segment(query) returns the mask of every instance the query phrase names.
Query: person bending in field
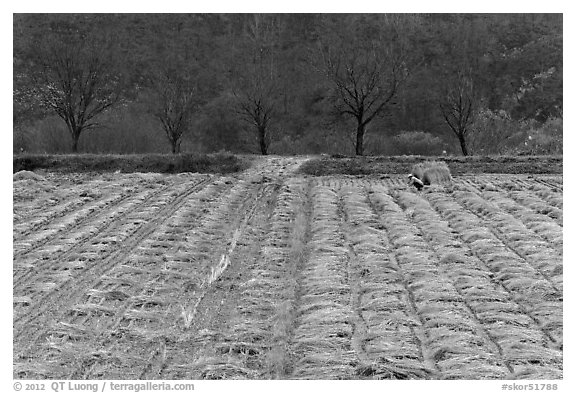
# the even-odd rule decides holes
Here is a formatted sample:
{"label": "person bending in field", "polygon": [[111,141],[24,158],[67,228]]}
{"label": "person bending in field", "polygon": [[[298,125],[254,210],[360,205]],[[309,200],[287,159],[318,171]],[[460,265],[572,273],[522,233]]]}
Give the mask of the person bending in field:
{"label": "person bending in field", "polygon": [[419,192],[424,187],[424,183],[418,178],[412,174],[409,174],[409,185],[413,185]]}

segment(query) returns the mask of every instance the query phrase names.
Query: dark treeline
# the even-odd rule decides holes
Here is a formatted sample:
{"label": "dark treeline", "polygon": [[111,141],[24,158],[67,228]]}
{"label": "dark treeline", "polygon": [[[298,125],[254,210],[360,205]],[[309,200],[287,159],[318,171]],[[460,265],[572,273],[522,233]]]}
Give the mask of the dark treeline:
{"label": "dark treeline", "polygon": [[75,151],[97,153],[134,153],[226,150],[237,153],[286,154],[332,153],[347,154],[556,154],[562,152],[562,14],[117,14],[14,14],[14,151],[58,153]]}

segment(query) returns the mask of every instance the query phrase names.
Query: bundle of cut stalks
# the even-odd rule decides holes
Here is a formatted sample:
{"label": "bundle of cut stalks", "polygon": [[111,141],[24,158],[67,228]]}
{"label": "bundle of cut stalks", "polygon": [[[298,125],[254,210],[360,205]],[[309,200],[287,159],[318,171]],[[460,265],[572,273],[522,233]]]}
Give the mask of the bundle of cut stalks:
{"label": "bundle of cut stalks", "polygon": [[424,161],[426,162],[415,164],[412,168],[412,173],[415,177],[419,179],[426,185],[438,184],[443,185],[450,184],[452,181],[450,170],[445,162],[433,161]]}
{"label": "bundle of cut stalks", "polygon": [[43,177],[33,172],[24,170],[20,171],[13,174],[13,181],[20,181],[24,180],[37,181],[43,182],[47,180]]}

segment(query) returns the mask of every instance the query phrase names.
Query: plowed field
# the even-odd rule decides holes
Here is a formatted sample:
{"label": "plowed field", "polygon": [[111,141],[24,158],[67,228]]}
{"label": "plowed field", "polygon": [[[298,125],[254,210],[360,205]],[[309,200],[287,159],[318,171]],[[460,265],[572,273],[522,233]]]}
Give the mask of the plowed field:
{"label": "plowed field", "polygon": [[307,177],[294,172],[305,159],[270,157],[237,175],[83,174],[14,177],[13,286],[14,378],[31,379],[562,379],[563,357],[562,307],[563,295],[563,188],[561,175],[493,175],[455,176],[453,187],[434,186],[420,192],[406,186],[404,176],[370,177]]}

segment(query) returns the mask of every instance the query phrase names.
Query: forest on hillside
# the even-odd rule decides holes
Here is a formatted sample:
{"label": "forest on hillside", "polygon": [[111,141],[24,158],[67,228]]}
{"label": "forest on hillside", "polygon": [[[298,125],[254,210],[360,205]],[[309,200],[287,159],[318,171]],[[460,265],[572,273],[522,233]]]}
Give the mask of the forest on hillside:
{"label": "forest on hillside", "polygon": [[164,153],[229,151],[235,153],[275,154],[422,155],[562,154],[563,82],[563,19],[561,14],[13,14],[13,152],[48,153]]}

